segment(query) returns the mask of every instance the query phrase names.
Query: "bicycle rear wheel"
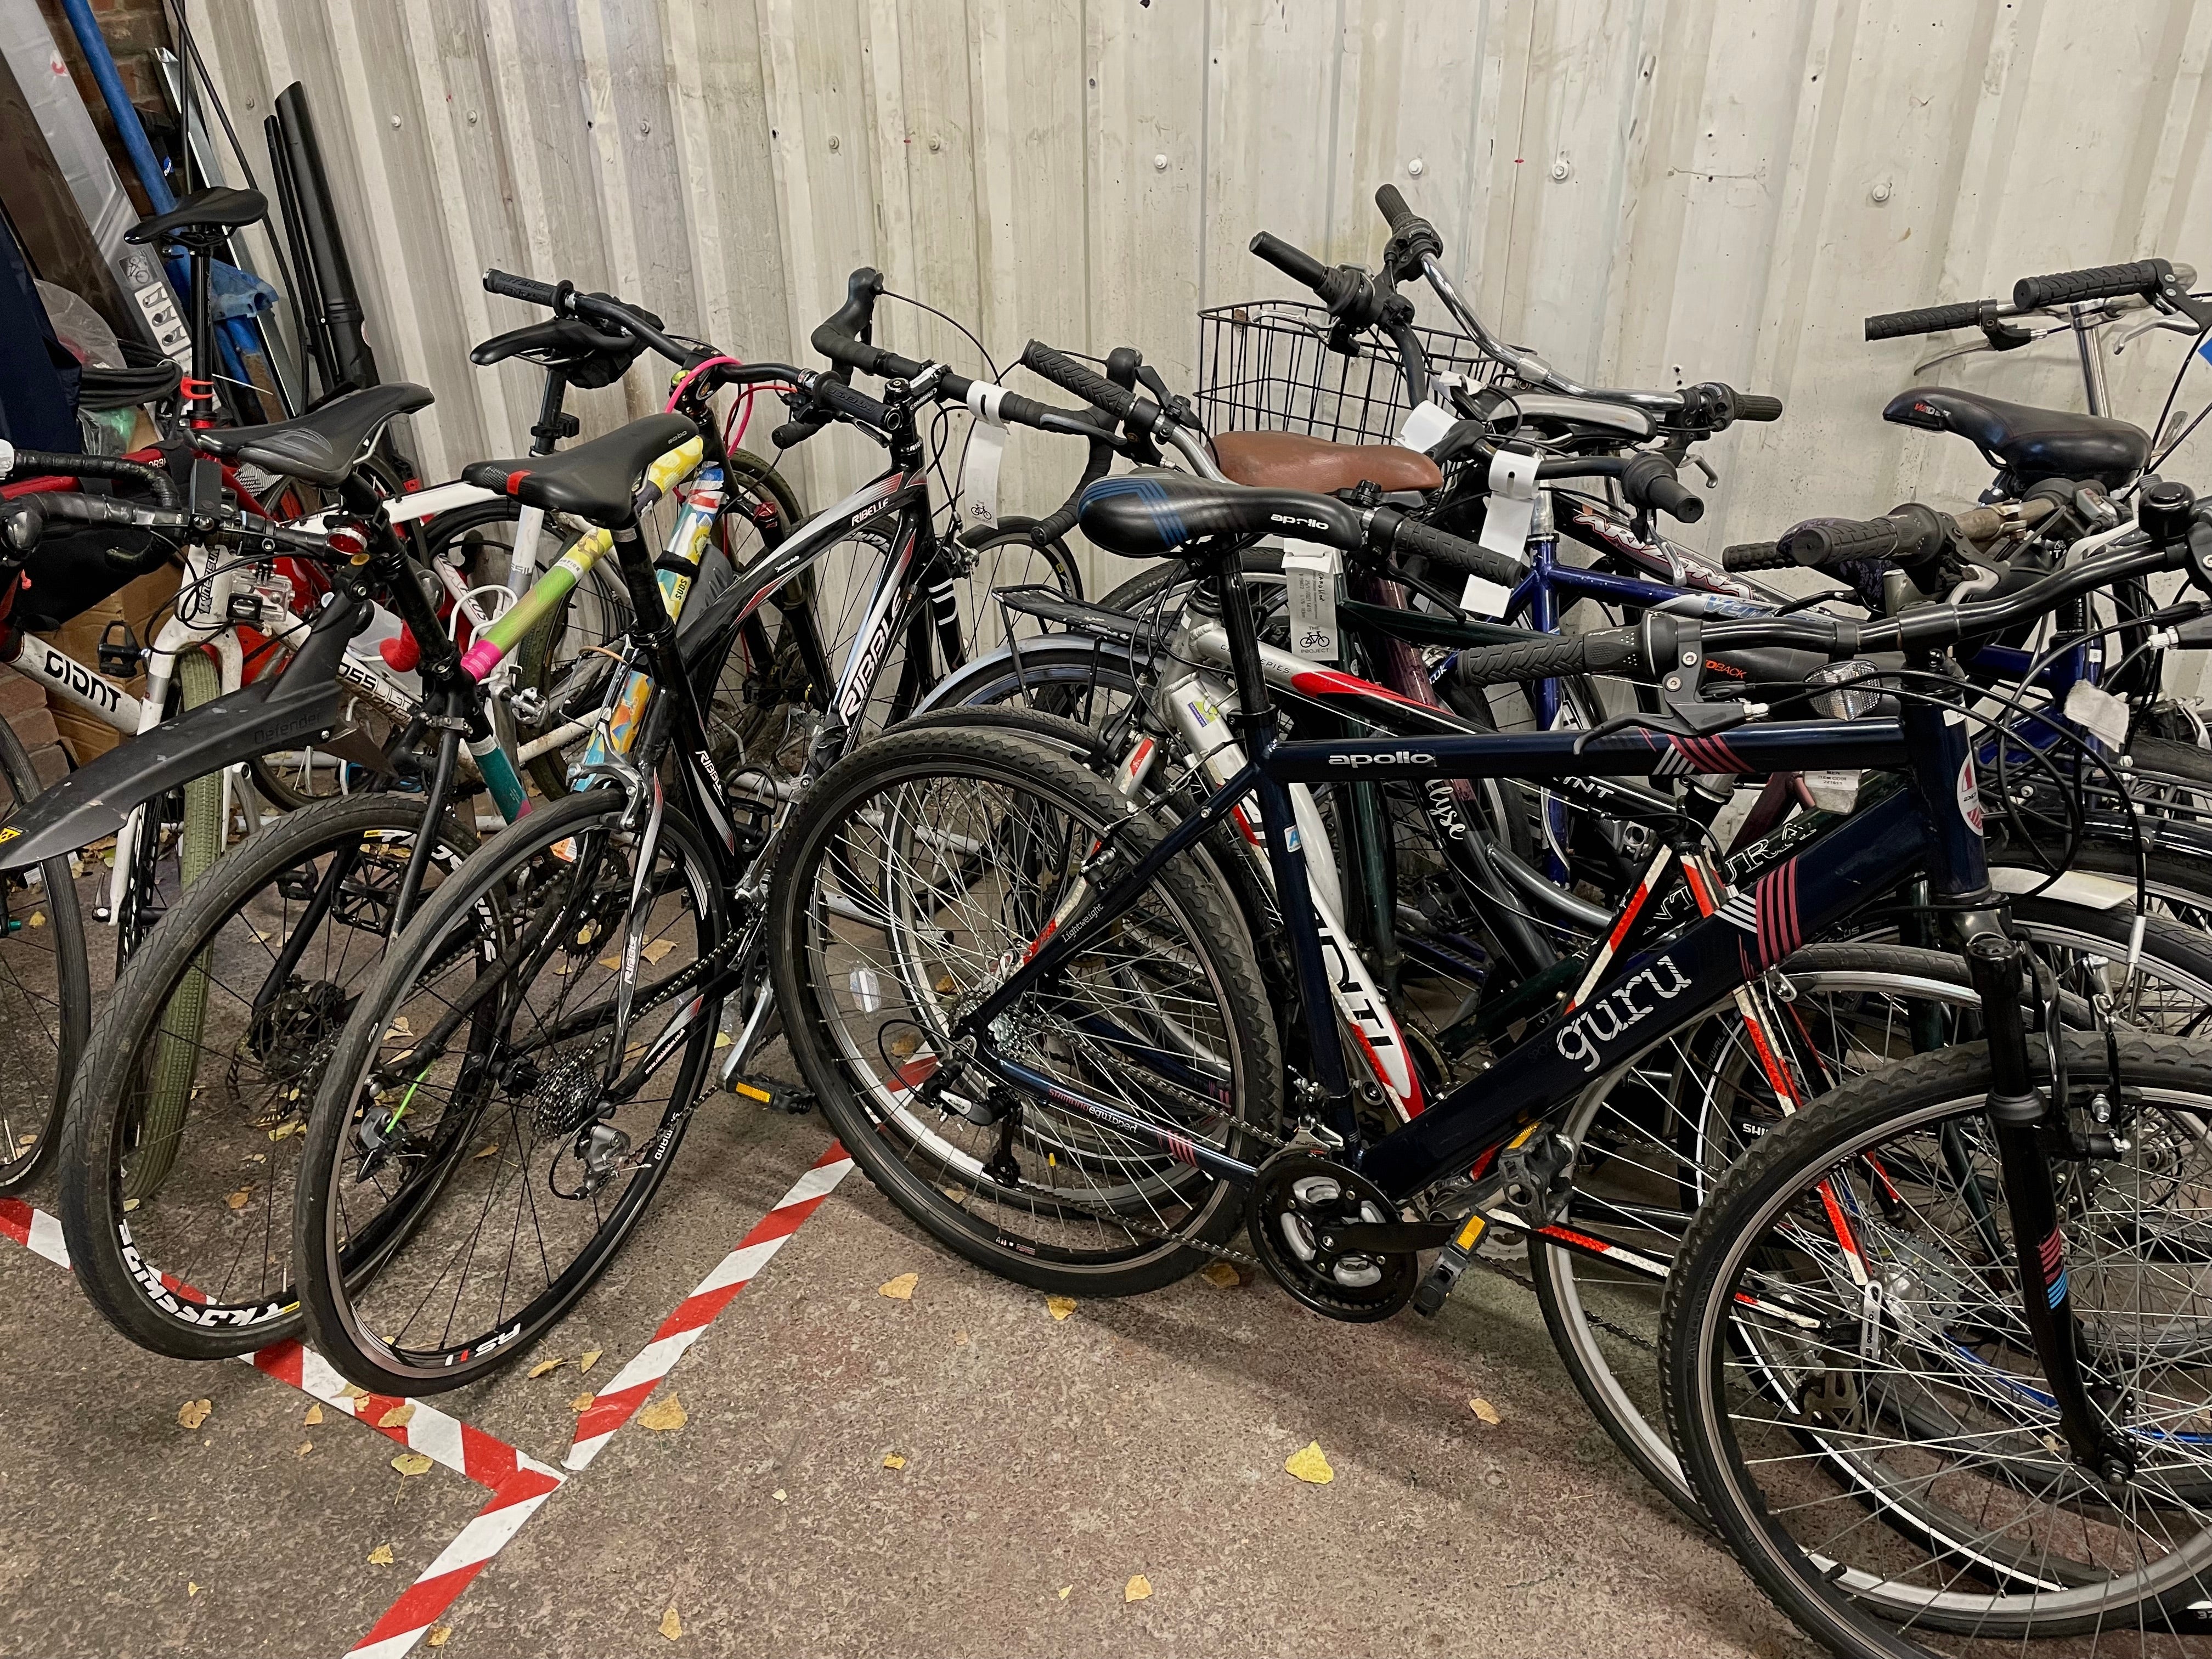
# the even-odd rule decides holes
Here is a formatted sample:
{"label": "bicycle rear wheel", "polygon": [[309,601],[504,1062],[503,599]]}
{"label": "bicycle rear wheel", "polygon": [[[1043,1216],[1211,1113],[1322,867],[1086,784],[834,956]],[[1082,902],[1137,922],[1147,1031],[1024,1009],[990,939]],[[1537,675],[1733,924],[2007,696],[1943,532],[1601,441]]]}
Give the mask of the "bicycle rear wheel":
{"label": "bicycle rear wheel", "polygon": [[[1921,1056],[1848,1085],[1769,1134],[1721,1182],[1685,1239],[1662,1313],[1662,1378],[1684,1466],[1714,1523],[1753,1578],[1802,1627],[1838,1655],[1974,1654],[1991,1639],[2069,1638],[2067,1652],[2144,1652],[2212,1583],[2212,1391],[2203,1361],[2212,1334],[2212,1160],[2203,1125],[2212,1115],[2212,1045],[2121,1031],[2117,1080],[2100,1033],[2068,1035],[2069,1105],[2085,1109],[2102,1096],[2120,1151],[2057,1164],[2063,1251],[2093,1402],[2125,1446],[2131,1468],[2115,1481],[2079,1467],[2070,1455],[2021,1315],[2009,1220],[1985,1113],[1991,1074],[1980,1043]],[[2031,1043],[2044,1087],[2050,1080],[2041,1042]]]}
{"label": "bicycle rear wheel", "polygon": [[[1094,1297],[1154,1289],[1192,1272],[1237,1228],[1242,1190],[1142,1137],[1117,1133],[1041,1095],[1008,1091],[967,1073],[935,1082],[953,1012],[1023,958],[1104,832],[1115,836],[1115,868],[1128,868],[1163,833],[1065,751],[1003,732],[936,726],[893,733],[848,756],[823,776],[792,817],[769,896],[769,933],[775,988],[795,1059],[847,1148],[890,1200],[950,1249],[1003,1276],[1043,1289]],[[1171,862],[1129,915],[1050,988],[1024,999],[994,1028],[1019,1061],[1180,1137],[1255,1163],[1276,1143],[1282,1073],[1273,1022],[1229,898],[1195,860]]]}
{"label": "bicycle rear wheel", "polygon": [[[309,1117],[295,1213],[294,1261],[310,1330],[318,1349],[361,1387],[411,1396],[459,1387],[510,1361],[542,1337],[602,1272],[664,1179],[704,1087],[722,997],[699,967],[743,944],[729,936],[716,864],[690,823],[671,811],[653,839],[627,824],[625,795],[595,788],[537,810],[482,848],[438,890],[395,942],[340,1036]],[[634,947],[639,962],[627,1042],[617,1048],[624,955]]]}
{"label": "bicycle rear wheel", "polygon": [[[54,1143],[66,1096],[82,1054],[92,1012],[88,963],[82,916],[69,855],[50,859],[0,878],[0,1033],[6,1038],[9,1063],[0,1076],[0,1194],[28,1182],[43,1165]],[[37,774],[15,733],[0,720],[0,784],[5,789],[0,819],[12,817],[41,791]]]}

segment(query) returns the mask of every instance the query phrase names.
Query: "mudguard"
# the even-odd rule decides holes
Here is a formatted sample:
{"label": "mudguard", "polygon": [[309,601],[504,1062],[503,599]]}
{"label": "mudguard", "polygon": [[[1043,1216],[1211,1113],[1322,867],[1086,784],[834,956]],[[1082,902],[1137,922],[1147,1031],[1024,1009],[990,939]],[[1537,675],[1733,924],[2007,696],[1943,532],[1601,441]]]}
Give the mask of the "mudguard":
{"label": "mudguard", "polygon": [[[277,675],[230,693],[129,739],[45,790],[0,830],[0,871],[11,871],[76,850],[117,832],[137,805],[202,776],[307,737],[329,749],[342,724],[343,689],[334,676],[345,643],[368,619],[366,605],[341,596],[326,607],[292,661]],[[370,754],[380,768],[383,757],[371,747]]]}

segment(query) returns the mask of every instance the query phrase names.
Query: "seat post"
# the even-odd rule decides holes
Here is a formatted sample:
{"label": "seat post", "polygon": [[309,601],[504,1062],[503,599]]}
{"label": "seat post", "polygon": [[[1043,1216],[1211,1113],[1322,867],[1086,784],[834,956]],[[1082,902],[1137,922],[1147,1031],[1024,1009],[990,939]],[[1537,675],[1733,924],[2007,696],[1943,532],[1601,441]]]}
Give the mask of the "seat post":
{"label": "seat post", "polygon": [[184,240],[191,268],[191,379],[184,387],[189,425],[201,429],[216,425],[213,351],[210,251],[203,238],[191,237]]}

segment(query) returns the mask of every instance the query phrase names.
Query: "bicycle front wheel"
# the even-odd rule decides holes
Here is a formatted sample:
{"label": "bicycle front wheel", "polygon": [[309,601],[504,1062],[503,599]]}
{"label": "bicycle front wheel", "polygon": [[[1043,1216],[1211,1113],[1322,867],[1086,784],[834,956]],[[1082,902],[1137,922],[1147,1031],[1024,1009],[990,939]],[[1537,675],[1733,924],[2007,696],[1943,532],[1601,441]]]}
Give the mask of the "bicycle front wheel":
{"label": "bicycle front wheel", "polygon": [[[70,857],[63,854],[0,878],[0,1033],[5,1034],[10,1061],[0,1079],[0,1194],[29,1182],[47,1158],[91,1019],[88,951]],[[12,817],[41,791],[35,769],[12,729],[0,720],[0,817]]]}
{"label": "bicycle front wheel", "polygon": [[704,1087],[722,998],[710,975],[731,946],[715,864],[696,829],[671,811],[653,835],[629,822],[627,796],[596,788],[534,811],[482,849],[443,884],[394,944],[339,1038],[308,1122],[295,1214],[294,1261],[313,1342],[354,1382],[380,1392],[415,1395],[459,1387],[510,1361],[542,1337],[602,1272],[664,1179]]}

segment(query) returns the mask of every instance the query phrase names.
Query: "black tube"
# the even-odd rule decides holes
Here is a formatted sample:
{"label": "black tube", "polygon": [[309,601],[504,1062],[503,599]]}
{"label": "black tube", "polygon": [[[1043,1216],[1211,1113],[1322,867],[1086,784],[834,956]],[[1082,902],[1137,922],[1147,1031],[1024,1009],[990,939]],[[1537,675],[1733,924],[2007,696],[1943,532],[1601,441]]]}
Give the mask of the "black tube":
{"label": "black tube", "polygon": [[275,105],[294,171],[293,187],[302,229],[319,288],[331,354],[330,391],[361,389],[380,384],[373,353],[362,332],[363,312],[331,203],[330,187],[301,86],[296,82],[278,95]]}
{"label": "black tube", "polygon": [[302,405],[315,402],[307,370],[311,362],[326,392],[332,381],[328,337],[324,320],[321,293],[301,231],[300,214],[289,155],[278,118],[273,113],[264,119],[264,132],[270,155],[272,181],[283,222],[285,241],[289,248],[292,291],[289,295],[301,348],[300,386]]}

